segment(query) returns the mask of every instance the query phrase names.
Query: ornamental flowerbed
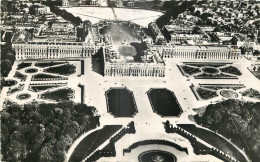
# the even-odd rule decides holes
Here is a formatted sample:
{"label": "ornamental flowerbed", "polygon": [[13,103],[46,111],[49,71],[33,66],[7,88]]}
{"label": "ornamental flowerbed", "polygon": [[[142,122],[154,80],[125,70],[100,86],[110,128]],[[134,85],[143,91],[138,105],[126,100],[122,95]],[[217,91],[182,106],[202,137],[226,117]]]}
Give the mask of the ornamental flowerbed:
{"label": "ornamental flowerbed", "polygon": [[257,99],[260,100],[260,95],[259,91],[256,90],[252,88],[246,90],[242,92],[241,91],[242,96],[244,96]]}
{"label": "ornamental flowerbed", "polygon": [[27,77],[27,76],[23,74],[20,72],[16,71],[15,75],[13,76],[16,78],[20,79],[21,81],[25,81]]}
{"label": "ornamental flowerbed", "polygon": [[181,67],[185,73],[189,74],[190,75],[191,75],[201,72],[199,68],[195,68],[188,66],[184,65],[186,66],[181,66]]}

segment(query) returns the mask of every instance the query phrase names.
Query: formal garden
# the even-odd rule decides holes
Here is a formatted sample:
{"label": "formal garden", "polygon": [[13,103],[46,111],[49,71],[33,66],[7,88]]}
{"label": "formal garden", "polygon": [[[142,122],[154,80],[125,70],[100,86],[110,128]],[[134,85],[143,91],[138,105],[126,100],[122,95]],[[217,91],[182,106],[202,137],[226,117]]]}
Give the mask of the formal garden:
{"label": "formal garden", "polygon": [[134,96],[132,91],[131,91],[126,88],[111,88],[107,91],[106,92],[106,97],[108,112],[115,117],[134,117],[138,111]]}
{"label": "formal garden", "polygon": [[154,112],[162,117],[168,117],[172,116],[179,117],[182,113],[183,111],[174,93],[171,91],[165,88],[151,88],[147,93],[149,99],[152,106]]}
{"label": "formal garden", "polygon": [[240,92],[242,95],[243,96],[252,98],[260,100],[260,95],[259,91],[256,90],[252,88],[248,89],[242,92]]}
{"label": "formal garden", "polygon": [[222,63],[194,63],[184,62],[183,64],[179,65],[177,65],[179,69],[185,77],[186,76],[192,76],[196,79],[238,79],[238,76],[241,76],[242,74],[238,68],[228,64]]}
{"label": "formal garden", "polygon": [[59,89],[52,91],[47,91],[39,95],[41,96],[38,96],[42,99],[51,100],[59,102],[73,99],[74,97],[74,95],[75,91],[73,89],[69,88],[62,88],[64,89]]}
{"label": "formal garden", "polygon": [[200,84],[198,85],[193,85],[190,87],[195,96],[198,100],[202,99],[203,100],[209,100],[219,96],[230,99],[233,98],[238,98],[240,93],[236,92],[243,88],[245,88],[246,87],[242,84]]}

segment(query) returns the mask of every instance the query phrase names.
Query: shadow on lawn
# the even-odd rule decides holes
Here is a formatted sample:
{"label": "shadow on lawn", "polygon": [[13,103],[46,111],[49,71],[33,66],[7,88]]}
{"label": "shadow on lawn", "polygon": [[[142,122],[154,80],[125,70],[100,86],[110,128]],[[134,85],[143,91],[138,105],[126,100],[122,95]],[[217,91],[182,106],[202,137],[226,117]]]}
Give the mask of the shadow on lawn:
{"label": "shadow on lawn", "polygon": [[92,56],[92,70],[97,73],[103,76],[104,76],[104,59],[103,52],[103,48],[100,48],[95,55]]}

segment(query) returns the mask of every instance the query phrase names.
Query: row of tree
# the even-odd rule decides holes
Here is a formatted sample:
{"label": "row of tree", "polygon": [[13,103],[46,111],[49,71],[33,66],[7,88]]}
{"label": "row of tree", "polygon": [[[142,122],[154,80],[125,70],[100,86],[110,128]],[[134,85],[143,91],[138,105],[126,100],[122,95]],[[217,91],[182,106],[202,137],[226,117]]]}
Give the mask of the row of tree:
{"label": "row of tree", "polygon": [[260,125],[259,127],[260,119],[260,103],[255,103],[247,102],[236,100],[228,100],[215,104],[208,105],[205,112],[202,116],[196,115],[195,119],[197,123],[210,128],[211,129],[218,132],[224,136],[231,139],[234,143],[238,145],[241,149],[244,148],[252,160],[253,161],[260,161],[260,154],[259,156],[260,149]]}
{"label": "row of tree", "polygon": [[20,161],[24,162],[35,161],[33,162],[42,161],[50,161],[57,162],[65,160],[65,152],[72,144],[75,139],[81,134],[91,129],[96,128],[99,124],[99,116],[97,116],[97,110],[93,107],[89,107],[83,104],[78,104],[71,101],[68,101],[56,104],[50,104],[34,102],[23,105],[19,105],[12,102],[8,102],[1,113],[1,131],[2,153],[4,161]]}
{"label": "row of tree", "polygon": [[58,16],[60,16],[64,19],[68,21],[69,21],[76,26],[80,26],[78,25],[82,24],[82,20],[78,17],[76,17],[72,14],[68,12],[65,10],[63,10],[53,5],[48,6],[50,7],[51,12],[52,12]]}

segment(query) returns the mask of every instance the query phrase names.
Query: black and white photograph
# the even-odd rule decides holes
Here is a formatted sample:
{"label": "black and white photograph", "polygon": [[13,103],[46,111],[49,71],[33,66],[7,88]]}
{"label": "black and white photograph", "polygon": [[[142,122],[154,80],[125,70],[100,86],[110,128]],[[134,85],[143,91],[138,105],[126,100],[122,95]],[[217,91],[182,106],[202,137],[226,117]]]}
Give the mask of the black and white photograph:
{"label": "black and white photograph", "polygon": [[260,0],[0,0],[1,6],[0,15],[1,44],[0,131],[0,162],[6,162],[203,162],[260,162]]}

